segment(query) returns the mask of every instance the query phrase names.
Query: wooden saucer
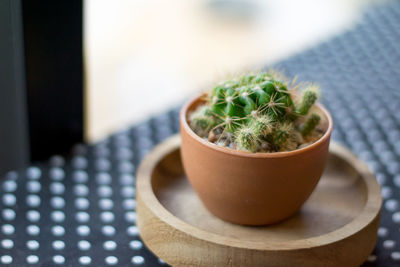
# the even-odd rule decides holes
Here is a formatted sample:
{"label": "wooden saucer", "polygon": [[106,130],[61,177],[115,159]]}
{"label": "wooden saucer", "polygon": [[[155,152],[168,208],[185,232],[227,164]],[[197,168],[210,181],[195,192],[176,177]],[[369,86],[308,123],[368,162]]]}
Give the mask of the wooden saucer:
{"label": "wooden saucer", "polygon": [[137,223],[141,237],[151,251],[166,262],[174,266],[360,266],[372,251],[376,242],[380,210],[382,202],[380,188],[375,178],[368,168],[347,149],[333,142],[330,147],[330,154],[325,172],[313,194],[298,214],[278,224],[260,227],[252,227],[236,225],[220,220],[207,211],[191,187],[184,174],[179,154],[180,136],[174,136],[160,145],[144,160],[139,169],[137,177]]}

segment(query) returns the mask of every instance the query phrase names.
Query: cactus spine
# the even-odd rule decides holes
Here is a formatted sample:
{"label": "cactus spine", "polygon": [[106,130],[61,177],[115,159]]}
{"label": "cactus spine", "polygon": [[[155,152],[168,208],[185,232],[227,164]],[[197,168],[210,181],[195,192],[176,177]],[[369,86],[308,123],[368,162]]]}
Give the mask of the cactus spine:
{"label": "cactus spine", "polygon": [[[267,73],[251,74],[244,75],[236,79],[230,80],[220,84],[213,88],[209,94],[206,103],[190,114],[189,121],[192,129],[201,136],[214,135],[216,130],[219,135],[218,140],[222,138],[231,140],[237,149],[253,152],[262,151],[283,151],[294,150],[301,144],[303,137],[311,135],[321,119],[317,114],[307,115],[319,96],[316,85],[306,85],[299,101],[294,101],[295,96],[300,95],[293,89],[288,87],[287,83],[280,73],[274,72]],[[306,121],[300,125],[299,121],[303,121],[305,117]]]}

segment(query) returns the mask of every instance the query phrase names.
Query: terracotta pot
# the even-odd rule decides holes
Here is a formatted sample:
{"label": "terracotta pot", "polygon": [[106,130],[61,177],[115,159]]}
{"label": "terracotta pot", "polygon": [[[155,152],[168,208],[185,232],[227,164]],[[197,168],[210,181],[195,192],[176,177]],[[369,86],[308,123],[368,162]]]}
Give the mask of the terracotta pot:
{"label": "terracotta pot", "polygon": [[193,132],[187,123],[188,113],[202,103],[200,95],[183,106],[180,115],[180,129],[182,141],[181,153],[184,169],[191,184],[203,203],[211,213],[222,219],[233,223],[247,225],[262,225],[276,223],[289,217],[298,211],[314,190],[323,172],[328,154],[329,143],[333,124],[331,116],[327,110],[320,104],[315,104],[327,122],[325,134],[317,141],[311,145],[294,151],[269,153],[253,153],[235,150],[218,146],[203,139]]}

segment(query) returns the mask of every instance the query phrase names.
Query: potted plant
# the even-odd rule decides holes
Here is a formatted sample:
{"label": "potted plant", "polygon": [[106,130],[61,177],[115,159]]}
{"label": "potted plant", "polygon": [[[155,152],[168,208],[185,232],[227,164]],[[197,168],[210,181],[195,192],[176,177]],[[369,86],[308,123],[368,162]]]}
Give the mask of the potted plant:
{"label": "potted plant", "polygon": [[295,79],[290,83],[279,73],[272,71],[266,73],[248,74],[219,84],[210,91],[191,100],[183,106],[180,116],[180,129],[182,140],[181,152],[184,169],[192,186],[208,210],[219,218],[234,223],[246,225],[264,225],[278,222],[287,218],[297,212],[315,188],[322,174],[328,154],[328,150],[332,126],[332,119],[329,113],[322,105],[315,103],[318,97],[317,85],[309,83],[296,84]]}

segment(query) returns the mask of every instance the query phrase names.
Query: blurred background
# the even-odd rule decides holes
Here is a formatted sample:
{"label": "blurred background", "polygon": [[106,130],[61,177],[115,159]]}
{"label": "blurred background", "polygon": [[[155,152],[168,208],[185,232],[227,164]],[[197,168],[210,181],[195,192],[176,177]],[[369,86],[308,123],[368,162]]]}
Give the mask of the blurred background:
{"label": "blurred background", "polygon": [[114,133],[128,128],[152,115],[164,113],[198,92],[211,88],[212,84],[231,76],[247,71],[258,71],[344,33],[363,21],[365,12],[390,1],[378,0],[305,0],[299,1],[279,0],[122,0],[114,1],[98,0],[44,1],[14,0],[0,0],[0,89],[0,172],[20,167],[32,161],[44,160],[55,154],[68,154],[75,143],[94,143],[100,141]]}
{"label": "blurred background", "polygon": [[196,92],[209,88],[210,84],[229,74],[239,73],[248,70],[258,70],[265,66],[291,56],[324,41],[353,27],[362,20],[364,9],[383,1],[365,0],[304,0],[300,1],[286,0],[174,0],[167,1],[157,0],[121,0],[117,1],[95,0],[85,0],[84,5],[84,51],[86,78],[86,99],[85,136],[87,141],[91,142],[99,140],[112,133],[144,119],[150,115],[159,113],[182,102],[186,98]]}

